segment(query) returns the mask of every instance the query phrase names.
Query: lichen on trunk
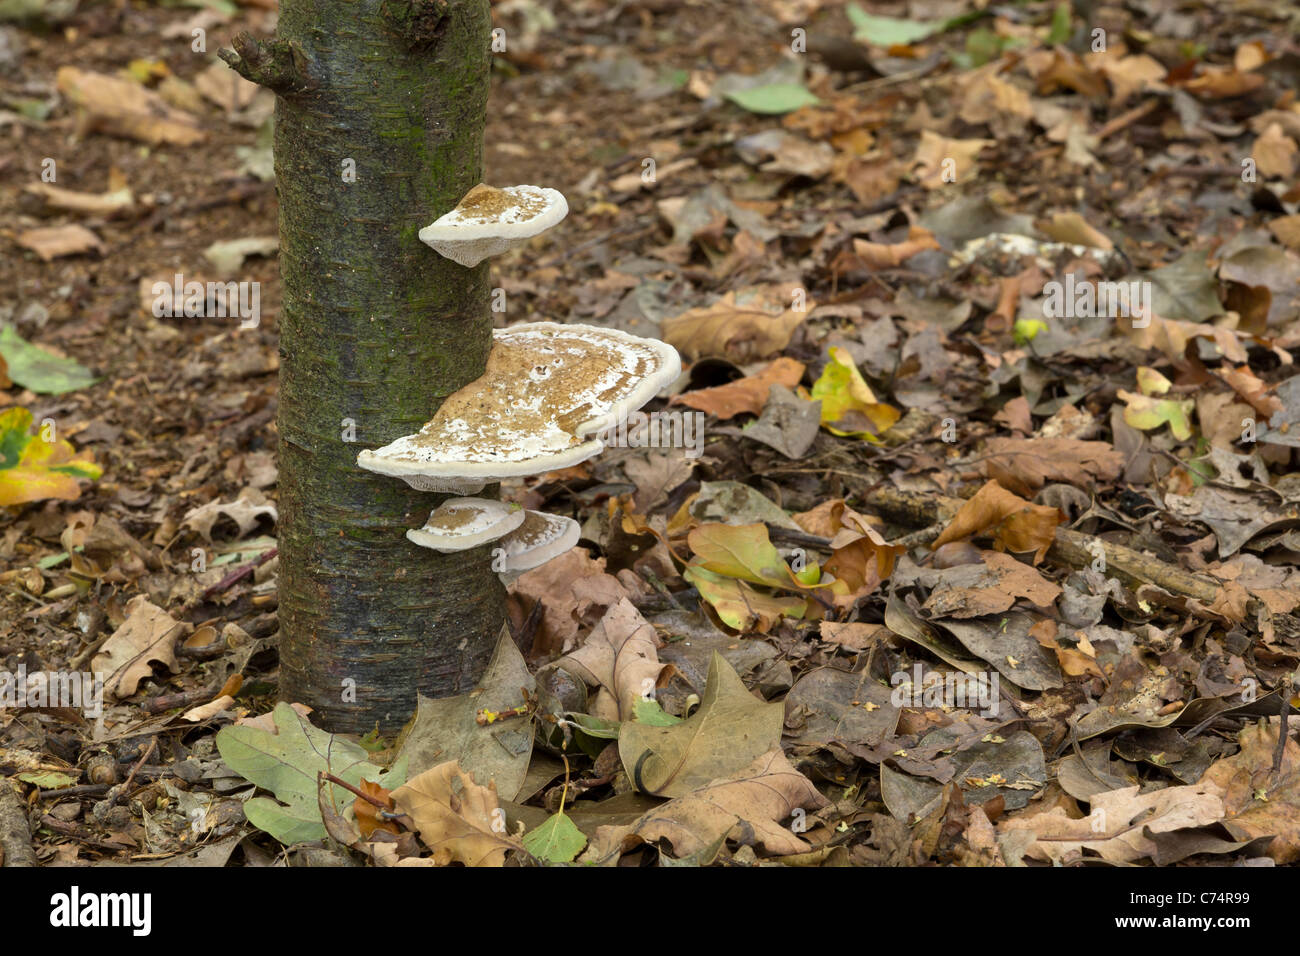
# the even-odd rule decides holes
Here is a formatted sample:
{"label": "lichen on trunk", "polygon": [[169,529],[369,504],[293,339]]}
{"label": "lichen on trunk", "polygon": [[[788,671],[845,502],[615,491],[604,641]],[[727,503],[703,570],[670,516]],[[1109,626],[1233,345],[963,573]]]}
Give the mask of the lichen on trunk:
{"label": "lichen on trunk", "polygon": [[281,697],[312,705],[332,731],[393,730],[414,712],[416,690],[439,697],[470,690],[490,652],[504,616],[504,593],[490,567],[489,548],[447,557],[413,545],[404,537],[442,499],[356,467],[356,453],[418,430],[445,397],[482,374],[492,339],[487,264],[469,270],[441,257],[418,241],[417,230],[448,210],[482,178],[482,146],[490,66],[490,13],[486,0],[281,0],[277,39],[265,44],[241,36],[227,62],[277,92],[275,150],[284,305],[280,321],[279,437]]}

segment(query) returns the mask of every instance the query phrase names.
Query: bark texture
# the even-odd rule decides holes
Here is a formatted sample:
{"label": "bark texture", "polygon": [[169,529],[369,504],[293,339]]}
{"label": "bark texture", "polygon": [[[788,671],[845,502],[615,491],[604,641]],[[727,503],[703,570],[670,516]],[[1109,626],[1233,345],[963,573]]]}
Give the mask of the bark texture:
{"label": "bark texture", "polygon": [[[238,72],[278,92],[274,142],[284,303],[280,326],[279,442],[281,697],[311,705],[334,731],[393,730],[414,712],[417,690],[433,697],[467,692],[482,671],[504,618],[504,591],[490,568],[490,549],[446,557],[413,545],[405,537],[442,498],[358,468],[355,455],[418,429],[449,394],[482,374],[492,337],[487,264],[468,270],[438,255],[417,240],[417,230],[448,210],[481,179],[483,134],[489,82],[491,25],[488,0],[282,0],[277,38],[265,43],[241,35],[225,58]],[[355,442],[344,441],[349,421],[355,423]]]}

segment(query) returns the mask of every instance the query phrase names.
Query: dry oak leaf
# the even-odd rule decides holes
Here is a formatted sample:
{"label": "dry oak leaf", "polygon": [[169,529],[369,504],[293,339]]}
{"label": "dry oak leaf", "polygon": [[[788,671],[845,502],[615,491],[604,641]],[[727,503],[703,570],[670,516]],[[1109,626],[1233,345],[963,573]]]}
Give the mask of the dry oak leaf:
{"label": "dry oak leaf", "polygon": [[266,516],[273,522],[278,520],[278,510],[258,489],[248,488],[241,492],[236,500],[228,503],[211,502],[186,512],[181,526],[199,532],[207,541],[212,542],[212,530],[217,521],[224,517],[229,519],[237,525],[240,537],[245,536],[256,527],[259,518]]}
{"label": "dry oak leaf", "polygon": [[599,690],[587,711],[593,716],[609,720],[623,721],[631,718],[637,701],[645,698],[671,675],[673,666],[660,663],[657,656],[658,634],[625,597],[608,610],[580,647],[556,663]]}
{"label": "dry oak leaf", "polygon": [[1037,860],[1068,863],[1082,858],[1085,850],[1112,863],[1130,863],[1154,856],[1158,846],[1145,832],[1162,833],[1210,825],[1224,819],[1225,807],[1217,785],[1203,783],[1196,785],[1171,787],[1142,794],[1137,786],[1094,794],[1090,801],[1091,814],[1074,820],[1060,807],[1028,817],[1011,817],[997,827],[1004,838],[1014,830],[1028,830],[1035,835],[1026,855]]}
{"label": "dry oak leaf", "polygon": [[141,679],[152,676],[151,662],[161,663],[174,673],[178,669],[173,647],[176,640],[187,635],[192,628],[189,624],[175,621],[165,610],[149,602],[142,594],[126,605],[127,617],[121,626],[111,635],[90,663],[92,672],[104,674],[104,691],[121,700],[135,693]]}
{"label": "dry oak leaf", "polygon": [[1118,477],[1124,466],[1124,457],[1107,442],[1059,438],[1034,437],[1030,439],[996,438],[988,440],[980,467],[986,477],[994,479],[1004,487],[1022,494],[1034,495],[1048,482],[1062,482],[1086,489],[1098,482],[1112,481]]}
{"label": "dry oak leaf", "polygon": [[806,366],[793,358],[780,357],[756,373],[720,386],[696,390],[673,396],[669,404],[680,404],[703,411],[722,421],[728,420],[742,414],[761,414],[767,402],[770,386],[777,383],[791,389],[799,384]]}
{"label": "dry oak leaf", "polygon": [[132,81],[78,69],[69,65],[58,68],[56,79],[57,89],[77,106],[83,128],[142,141],[155,145],[166,143],[190,145],[206,140],[207,136],[194,116],[170,106],[157,94]]}
{"label": "dry oak leaf", "polygon": [[852,258],[857,261],[843,264],[846,266],[878,270],[896,268],[912,257],[922,252],[941,249],[941,245],[930,231],[918,226],[912,226],[909,230],[908,238],[898,243],[878,243],[854,238]]}
{"label": "dry oak leaf", "polygon": [[1057,508],[1033,504],[1015,495],[991,480],[963,505],[940,536],[930,545],[933,550],[944,544],[983,533],[992,534],[997,549],[1018,553],[1034,552],[1034,564],[1042,560],[1053,543],[1056,528],[1065,518]]}
{"label": "dry oak leaf", "polygon": [[1270,835],[1276,837],[1265,852],[1279,865],[1293,864],[1300,856],[1300,747],[1288,737],[1285,746],[1280,774],[1274,774],[1272,770],[1278,734],[1277,726],[1262,721],[1242,730],[1238,736],[1240,751],[1235,755],[1219,760],[1206,771],[1200,784],[1212,784],[1221,788],[1228,815],[1221,823],[1236,840],[1247,840]]}
{"label": "dry oak leaf", "polygon": [[412,820],[425,845],[433,851],[434,864],[443,866],[457,861],[467,866],[503,867],[508,852],[521,846],[507,836],[505,813],[499,806],[495,784],[484,787],[477,784],[471,775],[461,769],[455,760],[428,769],[389,795],[395,805]]}
{"label": "dry oak leaf", "polygon": [[753,846],[770,856],[783,856],[810,851],[812,847],[793,832],[786,822],[799,809],[814,811],[830,805],[810,781],[794,768],[778,747],[761,755],[739,772],[706,784],[644,814],[629,826],[598,826],[583,862],[603,862],[643,844],[667,839],[678,859],[692,856],[734,834],[742,843]]}
{"label": "dry oak leaf", "polygon": [[684,358],[693,361],[704,356],[721,356],[740,362],[763,358],[774,354],[786,347],[795,328],[803,323],[816,304],[810,300],[799,302],[786,286],[770,285],[729,292],[711,305],[689,310],[675,317],[663,320],[661,327],[663,340],[678,349]]}

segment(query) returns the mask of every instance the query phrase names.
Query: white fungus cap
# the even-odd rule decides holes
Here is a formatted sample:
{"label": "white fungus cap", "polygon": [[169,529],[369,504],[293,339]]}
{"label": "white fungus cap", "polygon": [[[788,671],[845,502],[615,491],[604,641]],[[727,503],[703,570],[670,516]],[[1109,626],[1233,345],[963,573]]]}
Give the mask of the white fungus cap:
{"label": "white fungus cap", "polygon": [[480,184],[469,191],[455,208],[419,231],[419,238],[442,255],[466,267],[474,267],[484,259],[504,253],[559,223],[567,215],[568,207],[564,196],[557,190],[529,185],[498,188]]}
{"label": "white fungus cap", "polygon": [[423,528],[407,530],[407,537],[416,544],[443,553],[463,551],[494,541],[520,528],[525,520],[525,511],[518,506],[492,499],[461,497],[447,500],[431,513]]}
{"label": "white fungus cap", "polygon": [[572,518],[533,511],[528,511],[524,520],[519,528],[502,538],[499,545],[504,553],[504,578],[512,579],[522,572],[539,566],[567,551],[577,544],[580,534],[580,526]]}
{"label": "white fungus cap", "polygon": [[485,374],[447,398],[434,417],[419,433],[407,435],[379,449],[360,452],[357,464],[370,471],[401,478],[419,490],[478,491],[484,484],[512,477],[541,474],[581,463],[605,449],[599,434],[645,404],[680,374],[680,359],[675,349],[661,341],[633,336],[618,330],[543,322],[496,330]]}

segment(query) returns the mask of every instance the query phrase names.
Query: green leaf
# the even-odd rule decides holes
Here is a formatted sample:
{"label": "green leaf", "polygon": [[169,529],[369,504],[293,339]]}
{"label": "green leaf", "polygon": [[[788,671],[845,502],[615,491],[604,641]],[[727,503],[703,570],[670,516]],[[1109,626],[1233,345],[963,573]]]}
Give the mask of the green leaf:
{"label": "green leaf", "polygon": [[548,818],[544,823],[525,834],[522,841],[525,849],[535,857],[554,863],[569,863],[586,847],[587,838],[568,816],[561,811]]}
{"label": "green leaf", "polygon": [[681,722],[682,718],[677,717],[664,711],[661,706],[656,700],[648,699],[640,699],[634,704],[633,717],[637,722],[654,726],[671,726]]}
{"label": "green leaf", "polygon": [[951,21],[916,21],[869,14],[851,2],[846,11],[855,29],[853,39],[881,46],[909,45],[941,32],[946,29]]}
{"label": "green leaf", "polygon": [[[394,777],[405,775],[404,766],[385,776],[380,768],[366,761],[367,752],[355,743],[316,728],[286,703],[277,704],[273,718],[278,733],[270,733],[251,726],[228,726],[217,733],[217,749],[226,763],[236,774],[273,793],[280,803],[262,797],[245,802],[245,813],[251,823],[286,845],[322,839],[327,836],[318,805],[318,773],[329,773],[357,787],[363,779],[395,784]],[[346,789],[328,783],[329,797],[341,810],[355,798]]]}
{"label": "green leaf", "polygon": [[1071,34],[1071,8],[1069,2],[1060,2],[1054,9],[1050,27],[1046,40],[1047,45],[1065,44],[1069,39]]}
{"label": "green leaf", "polygon": [[801,85],[790,83],[778,83],[729,92],[726,97],[745,109],[758,114],[771,115],[787,113],[805,106],[821,104],[821,100]]}
{"label": "green leaf", "polygon": [[0,352],[8,366],[8,374],[12,381],[23,387],[42,394],[61,394],[89,386],[98,380],[89,370],[72,359],[62,358],[23,339],[10,324],[0,327]]}
{"label": "green leaf", "polygon": [[54,771],[32,771],[18,774],[18,779],[23,782],[31,784],[43,790],[55,790],[70,786],[76,783],[76,778],[67,774]]}

